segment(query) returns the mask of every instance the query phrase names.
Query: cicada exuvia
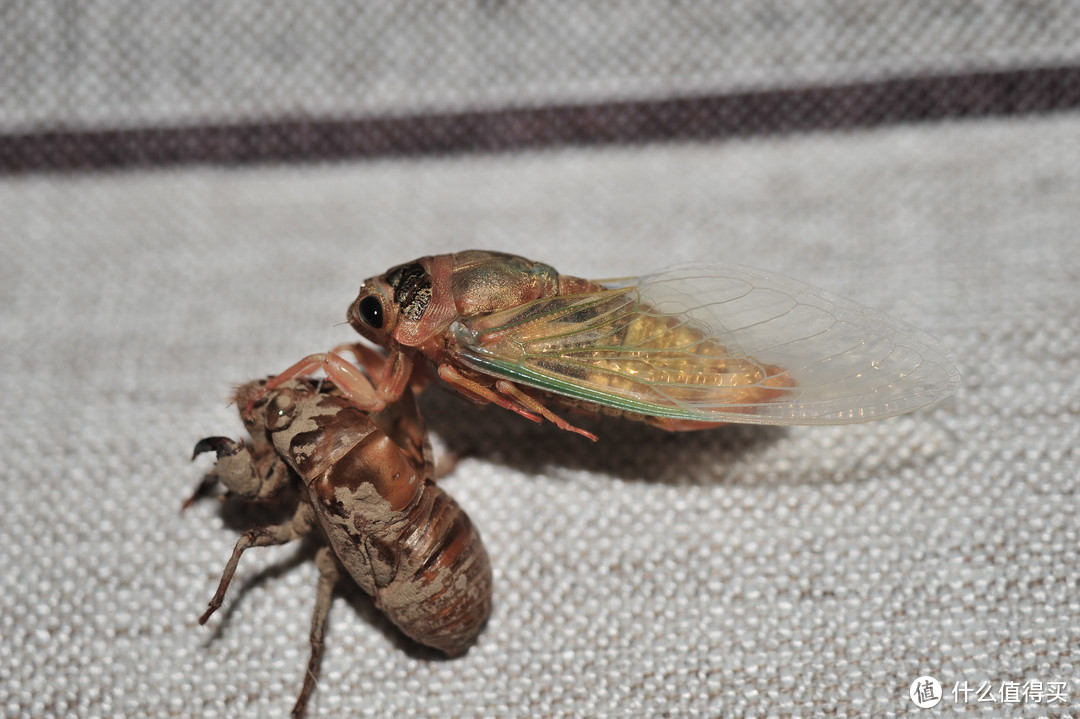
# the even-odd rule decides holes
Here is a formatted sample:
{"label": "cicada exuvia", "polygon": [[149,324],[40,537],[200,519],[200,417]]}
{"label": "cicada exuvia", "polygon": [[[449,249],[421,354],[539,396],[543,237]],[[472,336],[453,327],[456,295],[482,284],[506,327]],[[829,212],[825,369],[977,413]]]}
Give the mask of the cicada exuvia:
{"label": "cicada exuvia", "polygon": [[199,621],[203,624],[222,604],[243,552],[254,546],[278,545],[311,535],[321,543],[315,558],[321,576],[310,632],[311,653],[305,679],[292,715],[302,717],[318,676],[332,592],[345,575],[352,578],[396,626],[415,641],[454,657],[463,653],[475,642],[492,609],[492,574],[489,559],[477,529],[456,502],[434,482],[432,457],[423,422],[410,391],[378,413],[366,413],[349,404],[331,383],[300,378],[265,392],[265,381],[250,382],[237,389],[235,399],[251,438],[247,443],[223,437],[206,437],[195,446],[195,454],[214,450],[218,462],[185,506],[221,482],[234,498],[277,505],[293,514],[285,523],[250,529],[239,538],[208,608]]}
{"label": "cicada exuvia", "polygon": [[425,360],[443,382],[474,401],[494,403],[535,421],[547,420],[595,439],[593,435],[570,424],[548,407],[553,404],[637,419],[675,432],[734,422],[783,425],[852,423],[887,418],[928,405],[956,391],[960,375],[933,338],[901,321],[791,279],[738,265],[686,265],[635,278],[593,281],[559,274],[553,267],[510,254],[475,250],[420,258],[365,281],[346,315],[356,331],[388,352],[376,387],[349,379],[360,373],[334,353],[310,355],[271,382],[271,386],[321,366],[359,408],[377,409],[393,401],[425,371],[418,360]]}

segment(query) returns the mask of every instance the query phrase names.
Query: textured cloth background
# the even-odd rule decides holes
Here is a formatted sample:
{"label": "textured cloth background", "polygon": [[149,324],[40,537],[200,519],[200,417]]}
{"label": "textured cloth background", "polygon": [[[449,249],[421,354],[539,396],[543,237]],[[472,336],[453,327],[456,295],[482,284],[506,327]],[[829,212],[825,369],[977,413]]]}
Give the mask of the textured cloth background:
{"label": "textured cloth background", "polygon": [[[406,642],[355,589],[335,600],[313,716],[549,717],[888,716],[968,711],[1007,716],[1075,715],[1080,704],[1080,242],[1080,113],[1069,112],[719,141],[253,167],[182,165],[131,171],[0,175],[0,433],[7,449],[0,471],[5,511],[0,527],[0,708],[5,716],[285,716],[302,682],[317,574],[301,546],[249,550],[223,608],[204,629],[197,624],[245,518],[204,501],[181,516],[179,506],[211,462],[187,462],[196,439],[243,431],[226,399],[233,384],[280,370],[302,355],[354,338],[340,322],[362,279],[420,255],[477,247],[517,252],[583,277],[633,274],[684,261],[736,261],[796,277],[902,318],[941,338],[965,376],[959,394],[933,409],[879,423],[831,428],[734,427],[675,436],[622,420],[583,421],[600,443],[468,404],[434,387],[422,399],[438,447],[464,455],[445,485],[480,527],[495,569],[495,612],[483,636],[463,659],[440,660]],[[942,72],[1077,62],[1075,4],[939,3],[937,13],[905,3],[852,4],[852,17],[830,4],[721,3],[716,15],[659,14],[647,3],[608,19],[581,15],[589,34],[543,3],[482,3],[442,15],[390,16],[374,31],[375,11],[320,5],[309,13],[271,3],[69,4],[5,5],[0,30],[0,128],[8,136],[61,129],[141,127],[316,112],[349,114],[493,106],[864,79],[905,72]],[[1002,703],[1002,682],[1066,682],[1066,703]],[[937,709],[917,710],[907,690],[920,674],[937,677],[945,694]],[[953,697],[960,684],[992,683],[993,703]]]}
{"label": "textured cloth background", "polygon": [[500,2],[446,3],[428,0],[400,9],[392,4],[335,0],[297,5],[287,0],[187,0],[165,4],[87,0],[76,4],[46,0],[33,4],[7,3],[0,16],[0,122],[6,129],[45,126],[127,126],[244,118],[274,114],[344,115],[375,112],[394,113],[642,97],[853,81],[902,75],[1076,64],[1080,59],[1080,7],[1070,0],[1019,3],[1008,0],[939,0],[933,3],[743,0],[703,3],[658,3],[647,0],[613,3]]}

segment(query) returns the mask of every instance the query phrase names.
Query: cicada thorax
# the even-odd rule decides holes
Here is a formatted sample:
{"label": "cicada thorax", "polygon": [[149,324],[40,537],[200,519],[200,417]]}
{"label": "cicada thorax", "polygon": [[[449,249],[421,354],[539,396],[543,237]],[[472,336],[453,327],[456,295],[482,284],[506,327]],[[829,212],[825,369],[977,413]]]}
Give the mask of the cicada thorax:
{"label": "cicada thorax", "polygon": [[[490,562],[477,531],[461,508],[430,479],[430,452],[424,442],[418,460],[415,438],[423,435],[422,426],[405,428],[411,421],[420,422],[410,393],[385,416],[375,418],[391,428],[388,434],[369,415],[352,407],[344,398],[334,394],[278,394],[269,398],[268,425],[273,429],[275,446],[304,479],[316,519],[342,565],[394,624],[414,640],[452,655],[463,653],[472,644],[490,614],[491,582]],[[292,414],[292,423],[274,422],[279,407]]]}
{"label": "cicada thorax", "polygon": [[556,270],[549,265],[506,253],[473,250],[453,254],[451,274],[449,283],[456,310],[461,317],[486,314],[521,305],[539,298],[559,293],[560,276]]}

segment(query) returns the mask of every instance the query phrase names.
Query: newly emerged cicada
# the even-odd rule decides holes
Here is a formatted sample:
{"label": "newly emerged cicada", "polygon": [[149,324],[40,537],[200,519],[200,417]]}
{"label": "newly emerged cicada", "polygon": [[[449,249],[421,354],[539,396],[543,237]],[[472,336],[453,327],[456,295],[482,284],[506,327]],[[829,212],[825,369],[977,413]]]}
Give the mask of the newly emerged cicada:
{"label": "newly emerged cicada", "polygon": [[201,624],[221,605],[242,553],[250,547],[282,544],[312,534],[324,541],[316,555],[320,578],[310,637],[311,653],[303,686],[292,715],[302,716],[318,676],[326,622],[334,588],[345,573],[353,579],[397,627],[414,640],[451,656],[463,654],[473,643],[491,613],[492,576],[489,559],[476,529],[455,501],[433,482],[430,448],[415,401],[410,391],[375,415],[357,409],[329,383],[300,378],[267,392],[264,381],[251,382],[237,389],[235,400],[252,440],[246,443],[222,437],[203,438],[195,447],[195,455],[215,450],[218,462],[188,503],[204,494],[220,481],[234,498],[287,504],[296,509],[289,522],[248,530],[239,539]]}
{"label": "newly emerged cicada", "polygon": [[688,265],[636,278],[596,281],[561,275],[551,266],[509,254],[476,250],[421,258],[365,281],[348,311],[348,322],[362,335],[388,352],[377,387],[353,378],[360,373],[334,353],[310,355],[274,379],[272,385],[322,367],[358,407],[374,410],[394,401],[418,375],[417,360],[426,359],[445,383],[474,401],[494,403],[538,422],[545,418],[563,428],[596,438],[550,411],[550,404],[637,419],[675,432],[734,422],[766,424],[841,424],[886,418],[924,407],[956,391],[960,375],[931,337],[900,321],[812,287],[773,274],[735,265]]}

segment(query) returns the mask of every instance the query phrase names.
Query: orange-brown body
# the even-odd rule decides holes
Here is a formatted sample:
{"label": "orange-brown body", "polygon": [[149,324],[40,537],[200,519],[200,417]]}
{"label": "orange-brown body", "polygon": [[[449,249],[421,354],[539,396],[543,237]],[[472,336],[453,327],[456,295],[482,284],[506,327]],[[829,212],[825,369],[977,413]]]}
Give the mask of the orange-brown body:
{"label": "orange-brown body", "polygon": [[[702,429],[723,423],[658,416],[615,408],[508,381],[482,371],[462,353],[456,337],[456,322],[469,317],[474,335],[485,331],[485,318],[499,318],[490,324],[497,325],[506,312],[543,298],[595,295],[606,291],[603,286],[585,279],[559,274],[553,267],[510,254],[474,250],[445,255],[424,257],[365,281],[360,294],[347,311],[350,324],[363,336],[388,350],[386,369],[377,390],[385,402],[399,395],[415,371],[417,357],[428,360],[441,378],[465,396],[480,402],[493,402],[531,418],[546,417],[565,429],[577,429],[546,410],[549,403],[643,421],[673,431]],[[713,380],[717,402],[748,403],[773,397],[792,384],[777,368],[733,359],[723,346],[713,341],[708,358],[700,355],[661,360],[656,352],[705,338],[695,327],[675,327],[676,320],[660,314],[639,316],[607,339],[634,349],[615,360],[583,356],[578,347],[576,357],[593,363],[580,379],[615,390],[626,389],[616,385],[625,374],[647,376],[650,381],[672,384]],[[495,348],[503,338],[497,326],[476,341]],[[508,340],[529,349],[521,340],[529,331],[521,329],[522,318],[515,318],[515,335]],[[550,337],[537,337],[535,342],[550,342]],[[607,373],[613,369],[622,375]]]}
{"label": "orange-brown body", "polygon": [[596,282],[559,274],[552,266],[509,254],[476,250],[420,258],[365,281],[347,313],[350,324],[366,338],[385,349],[385,356],[357,344],[354,350],[376,383],[333,352],[308,356],[272,380],[269,389],[314,369],[324,369],[354,406],[370,411],[382,409],[433,373],[448,386],[476,402],[493,403],[538,422],[545,419],[594,439],[550,410],[550,404],[640,420],[673,431],[697,429],[733,422],[787,425],[842,424],[892,417],[933,403],[957,391],[960,375],[933,338],[900,321],[796,281],[740,265],[685,265],[634,278]]}

